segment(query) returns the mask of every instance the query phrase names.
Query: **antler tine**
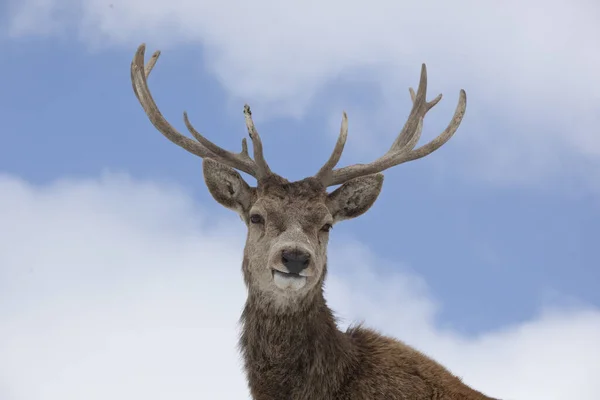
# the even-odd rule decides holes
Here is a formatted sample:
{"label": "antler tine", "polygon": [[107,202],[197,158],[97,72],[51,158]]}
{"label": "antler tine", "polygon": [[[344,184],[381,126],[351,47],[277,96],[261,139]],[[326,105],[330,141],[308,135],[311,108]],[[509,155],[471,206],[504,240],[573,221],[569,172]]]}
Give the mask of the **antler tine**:
{"label": "antler tine", "polygon": [[131,79],[134,92],[150,121],[167,139],[191,153],[203,158],[213,158],[234,168],[247,173],[255,177],[257,176],[257,164],[248,156],[247,145],[242,144],[242,151],[236,154],[223,149],[206,139],[194,129],[184,111],[184,120],[187,126],[198,141],[193,140],[183,135],[168,122],[161,113],[152,96],[147,84],[147,79],[158,59],[160,52],[156,51],[144,67],[145,44],[141,44],[138,48],[131,63]]}
{"label": "antler tine", "polygon": [[255,162],[249,156],[247,146],[245,139],[242,140],[242,151],[239,153],[233,153],[222,148],[216,145],[207,139],[194,128],[189,120],[186,110],[183,114],[184,118],[184,122],[187,128],[197,141],[199,142],[211,152],[213,157],[220,161],[225,163],[230,166],[243,171],[246,172],[243,168],[246,162],[250,163],[253,167],[253,172],[249,174],[258,178],[259,173]]}
{"label": "antler tine", "polygon": [[381,157],[369,164],[357,164],[333,170],[327,184],[329,186],[337,185],[357,177],[380,172],[408,161],[412,161],[426,156],[443,146],[454,134],[462,121],[466,108],[466,92],[461,89],[457,106],[453,117],[446,129],[432,141],[418,148],[414,149],[420,138],[424,117],[429,110],[439,103],[442,97],[441,93],[430,102],[426,102],[427,73],[425,64],[422,64],[420,82],[416,95],[412,88],[409,89],[413,105],[406,123],[388,151]]}
{"label": "antler tine", "polygon": [[344,110],[343,114],[341,126],[340,131],[335,147],[328,160],[322,167],[314,177],[318,179],[326,186],[327,186],[331,177],[333,170],[339,161],[343,152],[347,137],[348,131],[348,121],[346,112]]}
{"label": "antler tine", "polygon": [[[424,116],[419,119],[417,128],[412,135],[404,134],[400,133],[396,140],[390,149],[390,151],[396,150],[411,150],[415,147],[419,140],[421,136],[423,125],[424,120]],[[432,101],[426,103],[427,107],[427,111],[437,104],[442,98],[442,94],[440,94]],[[414,90],[411,88],[409,88],[409,92],[413,103],[414,104],[416,97]]]}
{"label": "antler tine", "polygon": [[264,157],[263,150],[262,142],[259,134],[255,127],[254,123],[252,119],[252,115],[249,104],[244,104],[244,115],[248,133],[252,141],[253,146],[253,150],[254,160],[256,164],[257,170],[257,179],[268,176],[272,173]]}
{"label": "antler tine", "polygon": [[447,143],[457,130],[461,123],[466,111],[466,92],[461,88],[459,95],[459,100],[453,116],[445,130],[439,135],[428,143],[406,154],[401,162],[412,161],[426,156],[438,149],[446,143]]}
{"label": "antler tine", "polygon": [[407,121],[388,152],[398,151],[404,149],[407,144],[414,142],[412,149],[418,141],[421,131],[417,126],[422,123],[426,113],[438,103],[442,99],[442,94],[438,95],[435,99],[430,102],[426,102],[427,82],[427,72],[426,65],[422,64],[419,86],[416,95],[412,88],[409,88],[410,95],[413,105]]}
{"label": "antler tine", "polygon": [[[156,64],[161,53],[160,50],[156,50],[146,64],[144,70],[146,80]],[[144,46],[144,44],[141,45]]]}

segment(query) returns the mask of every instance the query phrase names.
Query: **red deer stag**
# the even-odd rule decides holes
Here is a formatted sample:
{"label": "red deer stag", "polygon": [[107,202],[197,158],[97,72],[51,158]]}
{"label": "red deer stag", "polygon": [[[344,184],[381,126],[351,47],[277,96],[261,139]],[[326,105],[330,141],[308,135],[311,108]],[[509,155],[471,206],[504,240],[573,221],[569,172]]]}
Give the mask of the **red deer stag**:
{"label": "red deer stag", "polygon": [[[330,228],[338,222],[360,216],[372,206],[381,191],[383,180],[382,171],[402,163],[422,158],[444,145],[456,131],[465,113],[466,95],[462,89],[453,119],[444,132],[426,145],[416,148],[426,113],[441,100],[441,94],[430,102],[426,101],[427,73],[423,64],[417,93],[410,89],[413,105],[407,121],[387,153],[373,162],[335,169],[343,150],[347,136],[347,118],[344,112],[339,136],[331,156],[315,175],[293,183],[271,171],[263,155],[261,139],[253,123],[249,106],[244,107],[245,121],[253,146],[253,158],[249,156],[247,142],[243,138],[241,152],[234,153],[217,146],[196,131],[184,111],[184,122],[196,141],[179,133],[161,114],[148,88],[147,79],[159,56],[158,50],[144,66],[145,45],[141,44],[131,63],[131,76],[134,92],[153,125],[173,143],[202,158],[205,183],[216,201],[239,214],[248,229],[241,270],[249,293],[241,319],[243,328],[239,342],[251,395],[257,400],[296,400],[492,399],[466,385],[440,364],[401,342],[363,327],[353,327],[344,332],[337,328],[335,319],[324,298],[323,285],[327,270],[327,247]],[[242,171],[256,178],[258,186],[250,187],[236,170]],[[342,184],[329,194],[327,187]]]}

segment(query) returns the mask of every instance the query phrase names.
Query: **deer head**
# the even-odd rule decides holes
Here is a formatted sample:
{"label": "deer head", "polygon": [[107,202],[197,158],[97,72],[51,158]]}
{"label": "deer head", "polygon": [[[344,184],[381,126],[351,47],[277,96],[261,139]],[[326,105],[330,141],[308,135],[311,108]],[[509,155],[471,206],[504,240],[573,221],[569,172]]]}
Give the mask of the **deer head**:
{"label": "deer head", "polygon": [[[340,221],[360,216],[373,205],[382,188],[384,170],[400,164],[427,156],[445,144],[454,134],[462,121],[466,106],[466,93],[461,89],[457,107],[453,117],[446,129],[432,141],[415,149],[420,137],[424,118],[427,112],[441,100],[441,94],[431,101],[426,101],[427,77],[426,66],[422,65],[419,87],[416,93],[409,89],[413,105],[407,121],[390,148],[384,155],[370,163],[336,168],[346,142],[348,130],[347,115],[343,114],[340,132],[334,149],[330,157],[315,175],[296,182],[290,182],[271,171],[264,157],[261,139],[254,125],[249,105],[244,106],[245,121],[253,146],[253,159],[249,154],[246,139],[242,139],[242,150],[238,154],[228,151],[212,143],[195,129],[184,112],[184,123],[196,141],[181,134],[162,116],[148,88],[147,79],[161,53],[156,52],[144,66],[145,44],[138,48],[131,65],[131,77],[134,91],[151,122],[164,136],[179,146],[203,159],[203,170],[205,182],[214,199],[222,205],[238,213],[248,229],[243,266],[244,279],[250,294],[262,304],[274,310],[293,310],[322,292],[323,282],[326,274],[328,237],[331,227]],[[258,180],[256,187],[250,186],[236,170],[245,172]],[[342,185],[329,194],[327,187]]]}

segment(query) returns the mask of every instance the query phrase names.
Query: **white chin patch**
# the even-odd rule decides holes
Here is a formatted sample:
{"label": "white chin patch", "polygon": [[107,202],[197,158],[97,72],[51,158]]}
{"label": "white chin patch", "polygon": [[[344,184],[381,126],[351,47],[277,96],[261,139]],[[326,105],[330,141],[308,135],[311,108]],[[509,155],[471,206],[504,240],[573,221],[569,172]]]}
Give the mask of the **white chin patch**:
{"label": "white chin patch", "polygon": [[299,290],[305,286],[307,278],[306,277],[292,274],[288,274],[277,271],[273,271],[273,277],[275,285],[279,288],[285,290]]}

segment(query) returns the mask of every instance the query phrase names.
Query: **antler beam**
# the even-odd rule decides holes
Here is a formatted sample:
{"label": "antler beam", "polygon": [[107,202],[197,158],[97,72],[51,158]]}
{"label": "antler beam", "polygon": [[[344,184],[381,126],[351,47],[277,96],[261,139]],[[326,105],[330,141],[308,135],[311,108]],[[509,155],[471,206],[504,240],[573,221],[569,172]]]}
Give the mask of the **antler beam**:
{"label": "antler beam", "polygon": [[253,144],[254,154],[254,160],[249,156],[246,139],[242,139],[242,150],[239,154],[228,151],[216,145],[207,139],[194,128],[190,122],[186,112],[184,112],[184,121],[188,129],[197,141],[192,140],[179,132],[164,118],[154,100],[148,87],[147,80],[160,55],[160,50],[154,53],[146,65],[144,66],[145,44],[141,44],[138,48],[131,64],[131,79],[134,92],[150,121],[166,138],[191,153],[203,158],[212,158],[231,167],[247,173],[257,179],[263,178],[272,173],[264,158],[261,139],[253,123],[249,106],[244,105],[244,112],[248,131]]}

